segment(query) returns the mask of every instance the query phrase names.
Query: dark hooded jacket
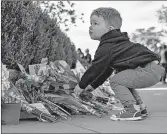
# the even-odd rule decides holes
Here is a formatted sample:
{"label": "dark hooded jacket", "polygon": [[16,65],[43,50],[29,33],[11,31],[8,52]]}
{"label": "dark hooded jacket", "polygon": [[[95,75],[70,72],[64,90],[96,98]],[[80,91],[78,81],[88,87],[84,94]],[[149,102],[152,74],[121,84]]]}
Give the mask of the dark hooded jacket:
{"label": "dark hooded jacket", "polygon": [[133,69],[139,66],[143,66],[147,64],[152,61],[156,60],[160,61],[160,57],[158,55],[151,51],[146,47],[138,43],[134,43],[130,41],[127,33],[125,32],[121,32],[120,29],[118,29],[110,31],[102,36],[101,39],[100,43],[96,51],[92,64],[84,74],[81,79],[79,86],[80,88],[84,89],[90,84],[94,89],[98,87],[100,85],[104,83],[108,77],[112,74],[113,70],[117,70],[119,72],[128,69]]}

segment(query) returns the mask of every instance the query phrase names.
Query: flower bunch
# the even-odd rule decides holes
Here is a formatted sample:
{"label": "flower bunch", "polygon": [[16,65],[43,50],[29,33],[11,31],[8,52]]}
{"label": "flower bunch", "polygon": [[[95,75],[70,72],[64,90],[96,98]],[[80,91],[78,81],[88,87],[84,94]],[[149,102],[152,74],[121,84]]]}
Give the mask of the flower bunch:
{"label": "flower bunch", "polygon": [[15,94],[13,89],[14,87],[13,83],[9,81],[9,72],[7,68],[6,69],[6,65],[2,64],[2,70],[1,81],[2,79],[1,83],[2,81],[1,93],[1,97],[2,103],[18,103],[18,100],[10,94]]}
{"label": "flower bunch", "polygon": [[4,91],[9,89],[10,85],[10,83],[8,79],[9,77],[9,72],[6,67],[6,65],[2,64],[2,72],[1,77],[2,87],[1,88],[2,92],[1,97],[5,97],[5,92]]}

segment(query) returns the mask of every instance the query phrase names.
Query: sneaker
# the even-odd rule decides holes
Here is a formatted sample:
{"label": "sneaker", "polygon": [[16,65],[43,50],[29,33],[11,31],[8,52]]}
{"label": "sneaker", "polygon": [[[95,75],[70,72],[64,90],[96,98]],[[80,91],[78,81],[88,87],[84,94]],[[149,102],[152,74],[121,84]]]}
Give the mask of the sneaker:
{"label": "sneaker", "polygon": [[119,113],[115,115],[115,114],[110,117],[111,120],[118,121],[132,121],[141,120],[142,118],[141,112],[136,110],[135,109],[133,105],[130,105],[130,106],[126,108]]}
{"label": "sneaker", "polygon": [[143,104],[142,106],[138,105],[134,105],[134,107],[137,111],[141,112],[142,117],[146,117],[148,114],[147,110],[145,105]]}

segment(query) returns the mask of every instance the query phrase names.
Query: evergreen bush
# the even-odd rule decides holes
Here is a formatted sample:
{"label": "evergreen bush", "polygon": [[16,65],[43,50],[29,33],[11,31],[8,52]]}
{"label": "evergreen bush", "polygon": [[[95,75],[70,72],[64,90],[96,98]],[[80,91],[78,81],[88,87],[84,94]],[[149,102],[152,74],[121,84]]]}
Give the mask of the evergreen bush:
{"label": "evergreen bush", "polygon": [[57,21],[56,17],[51,18],[46,10],[43,11],[40,7],[38,2],[26,1],[1,1],[1,44],[2,52],[1,50],[2,63],[6,65],[10,69],[18,69],[17,64],[18,63],[22,64],[24,68],[28,71],[28,65],[33,64],[37,64],[41,62],[41,59],[47,57],[49,61],[60,60],[65,60],[71,67],[76,61],[76,53],[74,44],[70,40],[65,33],[63,33],[58,24],[57,26]]}

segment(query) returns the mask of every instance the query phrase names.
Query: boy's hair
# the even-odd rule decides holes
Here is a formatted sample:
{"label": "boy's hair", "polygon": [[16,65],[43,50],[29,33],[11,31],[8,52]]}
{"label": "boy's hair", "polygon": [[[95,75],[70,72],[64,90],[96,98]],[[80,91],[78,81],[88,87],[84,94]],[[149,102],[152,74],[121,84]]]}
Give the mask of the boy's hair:
{"label": "boy's hair", "polygon": [[98,17],[100,16],[104,18],[104,21],[105,19],[108,23],[110,25],[114,26],[115,29],[120,29],[122,25],[122,19],[119,12],[115,9],[110,7],[100,7],[102,8],[98,8],[92,11],[91,16],[93,15],[97,15]]}

